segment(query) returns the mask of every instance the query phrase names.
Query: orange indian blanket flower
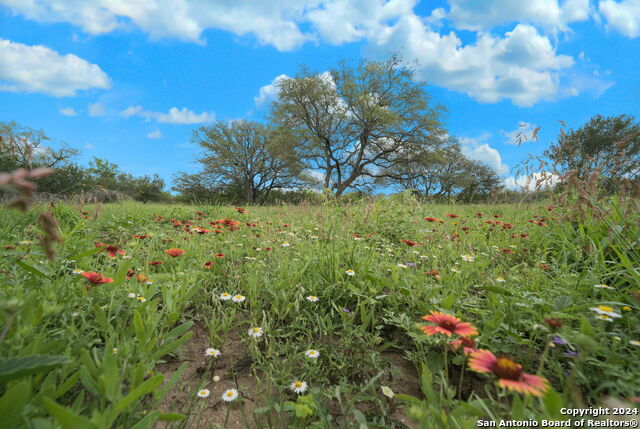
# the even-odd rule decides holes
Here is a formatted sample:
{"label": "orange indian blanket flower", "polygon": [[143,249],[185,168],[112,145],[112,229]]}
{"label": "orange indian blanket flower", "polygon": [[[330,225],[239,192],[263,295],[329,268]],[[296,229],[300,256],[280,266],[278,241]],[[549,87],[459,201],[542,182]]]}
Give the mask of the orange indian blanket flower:
{"label": "orange indian blanket flower", "polygon": [[523,372],[522,366],[508,358],[504,357],[496,357],[491,351],[485,350],[479,350],[472,353],[469,362],[469,368],[476,372],[494,374],[498,379],[498,386],[521,393],[537,396],[541,396],[549,387],[548,382],[545,378],[529,374]]}
{"label": "orange indian blanket flower", "polygon": [[444,313],[432,311],[429,315],[422,316],[422,319],[436,324],[436,326],[429,325],[421,327],[424,333],[428,335],[433,335],[440,333],[449,336],[456,334],[462,337],[467,337],[477,335],[478,333],[477,329],[469,322],[463,322],[458,318]]}

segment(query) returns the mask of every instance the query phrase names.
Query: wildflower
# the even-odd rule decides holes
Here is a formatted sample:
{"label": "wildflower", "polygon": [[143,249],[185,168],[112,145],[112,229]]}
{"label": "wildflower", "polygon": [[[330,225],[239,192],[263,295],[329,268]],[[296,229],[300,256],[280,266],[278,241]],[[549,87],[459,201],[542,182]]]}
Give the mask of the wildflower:
{"label": "wildflower", "polygon": [[289,389],[295,393],[298,394],[304,393],[307,389],[307,384],[306,382],[297,380],[289,386]]}
{"label": "wildflower", "polygon": [[222,396],[222,400],[226,402],[230,402],[235,400],[238,398],[239,394],[237,390],[232,388],[225,391]]}
{"label": "wildflower", "polygon": [[148,237],[148,235],[144,234],[140,235],[134,235],[131,237],[138,239],[144,239]]}
{"label": "wildflower", "polygon": [[[607,316],[607,318],[618,318],[623,317],[619,314],[614,312],[612,307],[609,306],[599,305],[600,306],[588,308],[593,311],[595,311],[599,315],[603,316],[601,315]],[[606,320],[608,319],[604,319],[602,320]]]}
{"label": "wildflower", "polygon": [[208,261],[206,262],[205,262],[203,266],[205,267],[203,268],[210,269],[212,267],[213,263],[214,262]]}
{"label": "wildflower", "polygon": [[420,244],[416,242],[408,240],[399,240],[402,242],[406,244],[411,247],[420,246]]}
{"label": "wildflower", "polygon": [[343,308],[340,310],[346,313],[351,313],[351,311],[346,308]]}
{"label": "wildflower", "polygon": [[224,257],[224,254],[222,253],[217,253],[213,256],[220,258]]}
{"label": "wildflower", "polygon": [[205,350],[205,354],[206,356],[217,357],[221,354],[220,350],[213,348],[208,348]]}
{"label": "wildflower", "polygon": [[136,297],[136,294],[132,292],[127,294],[128,298],[133,299],[137,298]]}
{"label": "wildflower", "polygon": [[632,345],[636,346],[640,346],[640,341],[635,340],[631,340],[629,343]]}
{"label": "wildflower", "polygon": [[249,328],[248,335],[254,338],[258,338],[262,336],[263,334],[263,329],[260,327],[255,327],[250,329]]}
{"label": "wildflower", "polygon": [[505,282],[505,279],[502,277],[497,277],[495,280],[498,282]]}
{"label": "wildflower", "polygon": [[308,358],[313,359],[317,359],[319,356],[320,355],[318,351],[313,349],[310,349],[306,351],[305,350],[305,354]]}
{"label": "wildflower", "polygon": [[597,316],[596,314],[596,318],[606,321],[611,322],[613,321],[613,318],[612,318],[607,315],[602,314],[598,314]]}
{"label": "wildflower", "polygon": [[174,258],[182,255],[185,251],[181,249],[175,248],[165,249],[165,253]]}
{"label": "wildflower", "polygon": [[611,289],[615,289],[605,284],[597,284],[593,286],[596,288]]}
{"label": "wildflower", "polygon": [[71,272],[74,274],[80,274],[84,273],[84,271],[80,269],[75,269]]}
{"label": "wildflower", "polygon": [[400,263],[398,263],[397,266],[401,268],[407,268],[408,266],[408,265]]}
{"label": "wildflower", "polygon": [[491,373],[497,377],[499,386],[513,391],[536,396],[541,396],[549,387],[547,380],[545,378],[529,374],[523,372],[522,366],[508,358],[504,357],[497,357],[491,352],[487,350],[479,350],[471,354],[469,362],[469,368],[475,372],[486,373]]}
{"label": "wildflower", "polygon": [[125,255],[125,251],[120,249],[116,246],[112,245],[109,245],[104,248],[104,251],[108,252],[108,257],[111,258],[116,258],[118,254],[123,255]]}
{"label": "wildflower", "polygon": [[452,350],[456,351],[462,346],[465,355],[469,355],[472,353],[477,351],[474,340],[469,337],[461,337],[457,339],[450,342]]}
{"label": "wildflower", "polygon": [[28,245],[32,244],[32,242],[28,240],[22,240],[24,241],[20,241],[19,244],[24,245]]}
{"label": "wildflower", "polygon": [[555,335],[552,338],[554,343],[557,344],[561,345],[565,345],[568,344],[559,337]]}
{"label": "wildflower", "polygon": [[215,382],[219,382],[220,381],[220,377],[217,375],[213,377],[213,381]]}
{"label": "wildflower", "polygon": [[151,261],[153,262],[148,262],[148,265],[153,266],[155,266],[163,264],[163,261]]}
{"label": "wildflower", "polygon": [[101,274],[94,272],[87,271],[80,274],[90,282],[90,283],[95,284],[99,284],[112,283],[114,279],[110,278],[106,278]]}
{"label": "wildflower", "polygon": [[238,294],[234,296],[233,295],[232,301],[238,303],[243,302],[246,298],[245,296]]}
{"label": "wildflower", "polygon": [[202,389],[198,391],[197,396],[201,398],[207,398],[210,394],[210,390],[208,389]]}
{"label": "wildflower", "polygon": [[73,317],[77,317],[81,314],[78,312],[72,312],[71,315]]}
{"label": "wildflower", "polygon": [[280,245],[283,247],[289,247],[290,245],[290,243],[285,241],[286,242],[284,242]]}
{"label": "wildflower", "polygon": [[459,215],[455,214],[446,214],[447,217],[452,218],[456,218],[460,217]]}
{"label": "wildflower", "polygon": [[320,299],[316,296],[311,295],[306,297],[306,300],[310,302],[316,302]]}
{"label": "wildflower", "polygon": [[345,271],[345,274],[349,276],[353,276],[355,275],[355,271],[351,269]]}
{"label": "wildflower", "polygon": [[310,238],[308,239],[318,239],[318,236],[312,235],[308,237]]}
{"label": "wildflower", "polygon": [[461,273],[461,271],[455,268],[451,268],[451,271],[455,273]]}
{"label": "wildflower", "polygon": [[137,297],[137,300],[142,303],[146,302],[146,298],[145,298],[141,296]]}
{"label": "wildflower", "polygon": [[438,326],[433,326],[429,325],[421,327],[424,333],[428,335],[433,335],[440,333],[449,336],[456,334],[462,337],[477,335],[478,333],[477,329],[469,322],[462,322],[457,318],[453,316],[439,312],[431,311],[431,313],[422,317],[422,319],[436,324]]}
{"label": "wildflower", "polygon": [[112,354],[114,354],[114,355],[118,353],[118,348],[112,348]]}
{"label": "wildflower", "polygon": [[223,292],[219,297],[221,300],[226,301],[230,300],[232,299],[232,295],[227,292]]}
{"label": "wildflower", "polygon": [[562,327],[563,323],[564,322],[560,319],[556,318],[545,318],[544,320],[545,322],[549,327],[552,331],[556,331]]}
{"label": "wildflower", "polygon": [[461,255],[461,256],[464,261],[471,262],[475,261],[475,258],[473,256],[469,255]]}

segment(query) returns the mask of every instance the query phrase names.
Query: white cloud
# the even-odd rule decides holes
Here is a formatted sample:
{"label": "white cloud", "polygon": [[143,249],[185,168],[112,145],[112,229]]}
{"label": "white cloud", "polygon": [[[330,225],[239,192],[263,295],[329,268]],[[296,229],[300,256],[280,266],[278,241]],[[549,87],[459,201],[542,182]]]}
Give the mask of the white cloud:
{"label": "white cloud", "polygon": [[90,117],[94,117],[105,116],[106,114],[106,106],[99,102],[95,102],[97,103],[92,103],[88,104],[88,112]]}
{"label": "white cloud", "polygon": [[640,0],[623,0],[619,2],[612,0],[601,0],[598,5],[599,11],[605,16],[608,25],[623,34],[631,38],[640,37]]}
{"label": "white cloud", "polygon": [[128,107],[119,114],[126,119],[132,116],[137,116],[145,118],[149,120],[153,119],[160,123],[181,124],[194,124],[208,122],[215,120],[215,114],[212,112],[203,112],[198,114],[184,107],[180,109],[173,107],[167,113],[147,111],[140,105]]}
{"label": "white cloud", "polygon": [[507,188],[517,190],[525,190],[532,191],[537,190],[542,190],[546,188],[551,187],[557,183],[559,178],[555,174],[539,172],[536,172],[529,175],[522,175],[517,177],[511,176],[504,179],[504,183]]}
{"label": "white cloud", "polygon": [[517,128],[511,131],[500,130],[500,134],[505,137],[504,143],[511,145],[520,145],[524,143],[536,141],[534,137],[534,132],[538,127],[534,124],[524,122],[520,122]]}
{"label": "white cloud", "polygon": [[523,1],[505,0],[449,0],[450,10],[447,17],[452,20],[456,28],[474,31],[489,30],[495,26],[517,22],[533,24],[553,33],[568,30],[569,23],[587,20],[590,14],[589,0],[565,0],[561,2],[557,0],[527,0]]}
{"label": "white cloud", "polygon": [[256,106],[259,107],[270,103],[276,99],[278,94],[278,83],[289,78],[286,74],[281,74],[273,79],[271,83],[260,88],[259,93],[254,99]]}
{"label": "white cloud", "polygon": [[498,150],[483,142],[490,137],[486,134],[476,138],[463,137],[459,139],[462,154],[468,158],[482,162],[494,169],[500,174],[506,174],[510,171],[508,165],[503,164],[501,155]]}
{"label": "white cloud", "polygon": [[67,108],[63,108],[59,109],[59,113],[65,116],[77,116],[77,113],[74,108],[70,107],[65,107]]}
{"label": "white cloud", "polygon": [[161,134],[160,130],[155,130],[147,134],[147,138],[152,139],[158,139],[162,138],[162,134]]}
{"label": "white cloud", "polygon": [[96,65],[88,62],[72,54],[62,55],[42,45],[30,46],[0,38],[0,91],[19,92],[36,92],[58,97],[75,96],[77,91],[95,88],[106,89],[110,87],[109,77]]}
{"label": "white cloud", "polygon": [[507,98],[519,106],[530,106],[542,100],[553,100],[559,95],[559,71],[571,67],[574,63],[571,57],[564,55],[557,55],[548,38],[539,34],[535,27],[525,24],[519,24],[502,38],[495,37],[487,33],[479,33],[476,43],[464,45],[454,32],[444,35],[434,32],[417,15],[405,15],[395,24],[376,34],[371,41],[370,52],[375,55],[401,52],[406,59],[417,59],[419,76],[428,83],[463,92],[479,101],[493,103]]}

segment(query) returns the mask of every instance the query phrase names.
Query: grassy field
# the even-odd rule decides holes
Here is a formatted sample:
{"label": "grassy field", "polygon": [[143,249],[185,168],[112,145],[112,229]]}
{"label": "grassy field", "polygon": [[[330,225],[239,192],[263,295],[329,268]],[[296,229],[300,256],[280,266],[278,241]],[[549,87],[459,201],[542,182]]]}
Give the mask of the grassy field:
{"label": "grassy field", "polygon": [[1,209],[0,267],[0,414],[8,428],[177,428],[244,427],[353,428],[476,427],[478,419],[569,419],[560,409],[602,406],[628,407],[637,414],[640,391],[640,290],[638,214],[625,214],[613,200],[609,217],[576,219],[568,208],[537,205],[452,206],[419,204],[406,195],[348,205],[257,207],[162,206],[133,203],[80,207],[60,205],[53,208],[64,242],[56,246],[56,257],[49,261],[38,243],[37,210],[26,213]]}

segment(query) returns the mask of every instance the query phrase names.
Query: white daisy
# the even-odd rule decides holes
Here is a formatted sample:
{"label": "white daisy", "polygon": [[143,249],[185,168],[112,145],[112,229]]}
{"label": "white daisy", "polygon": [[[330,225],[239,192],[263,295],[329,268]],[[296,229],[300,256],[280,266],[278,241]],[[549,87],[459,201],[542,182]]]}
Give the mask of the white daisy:
{"label": "white daisy", "polygon": [[502,277],[497,277],[495,280],[498,282],[505,282],[505,279]]}
{"label": "white daisy", "polygon": [[475,261],[475,258],[473,256],[469,255],[461,255],[461,256],[464,261],[471,262]]}
{"label": "white daisy", "polygon": [[112,348],[112,354],[114,354],[114,355],[118,353],[118,348]]}
{"label": "white daisy", "polygon": [[281,247],[289,247],[290,245],[290,243],[285,241],[285,243],[284,241],[281,245]]}
{"label": "white daisy", "polygon": [[310,302],[315,302],[319,301],[319,298],[316,296],[311,295],[306,297],[306,300]]}
{"label": "white daisy", "polygon": [[213,348],[208,348],[205,350],[205,354],[206,356],[217,357],[221,354],[220,350]]}
{"label": "white daisy", "polygon": [[263,329],[260,327],[255,327],[250,329],[249,329],[248,333],[250,337],[256,338],[261,337],[263,334]]}
{"label": "white daisy", "polygon": [[71,272],[74,274],[82,274],[84,271],[80,269],[75,269]]}
{"label": "white daisy", "polygon": [[295,393],[298,394],[304,393],[307,389],[307,384],[306,382],[297,380],[289,386],[289,389]]}
{"label": "white daisy", "polygon": [[24,241],[20,241],[19,244],[24,245],[28,245],[32,244],[32,242],[28,240],[22,240]]}
{"label": "white daisy", "polygon": [[593,311],[594,311],[599,314],[597,315],[602,315],[606,316],[605,320],[612,318],[618,318],[622,317],[621,315],[613,311],[614,309],[611,307],[602,305],[598,305],[600,306],[588,308]]}
{"label": "white daisy", "polygon": [[208,389],[202,389],[198,391],[197,396],[201,398],[205,398],[209,396],[210,394],[210,390]]}
{"label": "white daisy", "polygon": [[233,302],[239,303],[243,302],[246,298],[245,296],[238,294],[232,297],[232,299]]}
{"label": "white daisy", "polygon": [[596,288],[613,289],[615,289],[605,284],[597,284],[593,286]]}
{"label": "white daisy", "polygon": [[232,295],[227,292],[223,292],[219,297],[221,300],[226,301],[230,300],[232,299]]}
{"label": "white daisy", "polygon": [[310,350],[305,351],[305,355],[309,358],[313,359],[317,359],[319,356],[320,355],[318,351],[313,349],[308,349]]}
{"label": "white daisy", "polygon": [[133,299],[137,298],[136,297],[136,294],[132,292],[127,294],[128,298]]}
{"label": "white daisy", "polygon": [[226,402],[230,402],[235,400],[238,398],[239,394],[237,390],[232,388],[225,391],[222,396],[222,400]]}
{"label": "white daisy", "polygon": [[137,297],[137,300],[142,303],[146,302],[146,298],[145,298],[141,296]]}
{"label": "white daisy", "polygon": [[355,271],[351,269],[345,271],[345,274],[349,276],[353,276],[355,275]]}
{"label": "white daisy", "polygon": [[640,341],[635,340],[631,340],[630,343],[632,345],[636,346],[640,346]]}

